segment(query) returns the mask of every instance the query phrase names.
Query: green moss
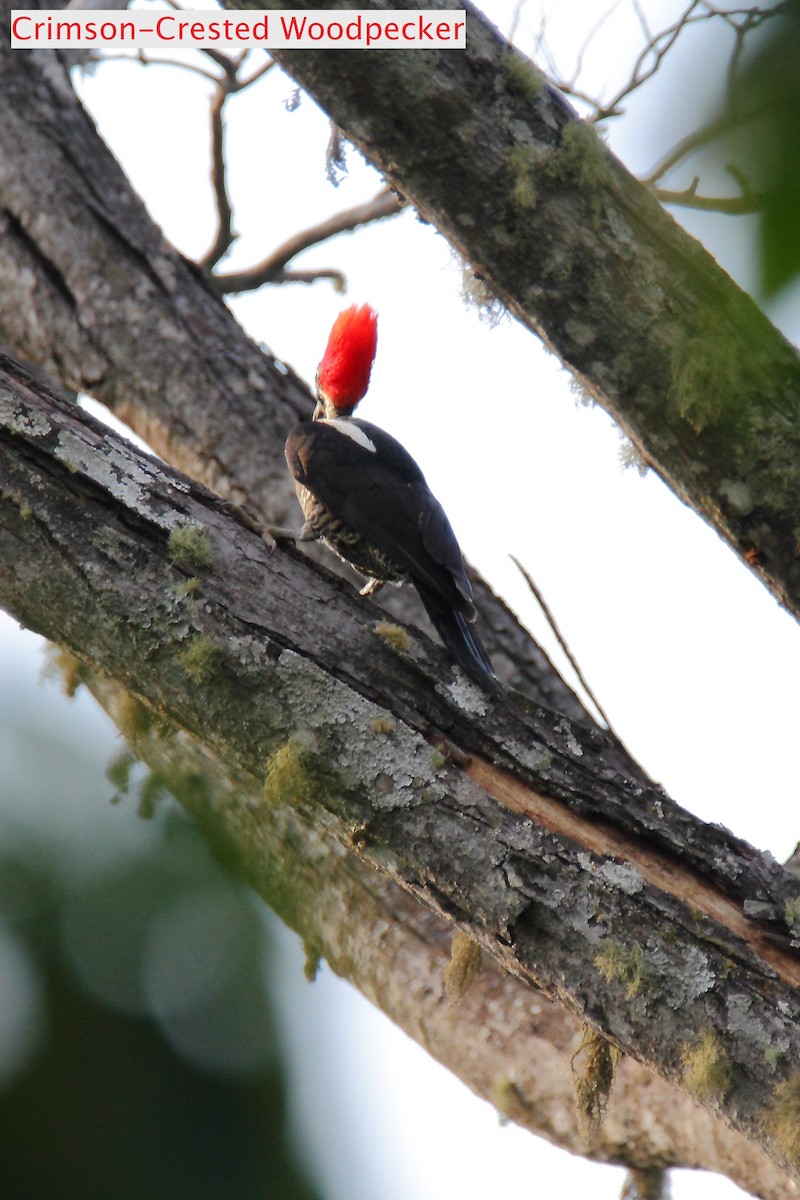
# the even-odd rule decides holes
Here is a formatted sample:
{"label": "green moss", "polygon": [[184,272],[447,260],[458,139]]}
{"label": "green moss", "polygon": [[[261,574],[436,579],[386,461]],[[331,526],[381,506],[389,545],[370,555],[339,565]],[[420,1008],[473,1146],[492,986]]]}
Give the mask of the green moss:
{"label": "green moss", "polygon": [[764,365],[736,333],[732,325],[712,306],[701,305],[695,311],[688,323],[686,336],[676,344],[672,354],[672,393],[678,414],[698,433],[711,426],[730,425],[734,431],[749,420],[749,397],[759,394],[765,380]]}
{"label": "green moss", "polygon": [[159,805],[167,796],[169,792],[164,773],[158,770],[154,770],[149,773],[142,782],[138,790],[138,815],[145,820],[153,819]]}
{"label": "green moss", "polygon": [[394,722],[388,718],[377,718],[371,721],[371,727],[377,734],[388,735],[392,733],[394,729]]}
{"label": "green moss", "polygon": [[639,944],[634,944],[630,950],[625,949],[621,943],[608,939],[593,960],[595,965],[607,982],[618,981],[626,984],[626,995],[628,999],[634,998],[652,979],[653,973],[646,963],[644,952]]}
{"label": "green moss", "polygon": [[373,632],[383,640],[394,650],[399,653],[407,653],[410,649],[410,639],[408,633],[401,627],[396,624],[385,621],[379,621],[373,628]]}
{"label": "green moss", "polygon": [[55,647],[49,656],[47,665],[45,669],[45,675],[60,679],[64,695],[71,699],[75,696],[79,688],[85,681],[89,673],[88,667],[70,651],[64,647]]}
{"label": "green moss", "polygon": [[431,765],[434,771],[438,771],[447,764],[447,757],[438,749],[433,749],[431,756]]}
{"label": "green moss", "polygon": [[201,571],[209,568],[213,562],[213,553],[205,529],[197,523],[188,523],[176,527],[169,533],[168,547],[173,563],[187,571]]}
{"label": "green moss", "polygon": [[606,1114],[620,1051],[599,1033],[584,1026],[582,1041],[571,1060],[574,1077],[574,1087],[579,1124],[585,1137],[590,1138],[599,1128]]}
{"label": "green moss", "polygon": [[764,1059],[771,1070],[775,1071],[784,1057],[784,1052],[779,1047],[771,1046],[765,1050]]}
{"label": "green moss", "polygon": [[202,634],[195,634],[175,655],[176,662],[183,670],[198,682],[206,681],[213,672],[219,657],[218,649],[210,639]]}
{"label": "green moss", "polygon": [[304,967],[304,973],[307,980],[312,983],[316,980],[322,960],[322,956],[317,946],[311,940],[304,943],[305,954]]}
{"label": "green moss", "polygon": [[520,54],[512,51],[506,57],[503,64],[507,81],[512,88],[529,100],[536,100],[541,94],[544,87],[544,76],[531,61]]}
{"label": "green moss", "polygon": [[20,492],[12,493],[2,489],[0,496],[3,500],[11,502],[17,507],[20,517],[23,521],[27,521],[32,515],[32,510],[29,505],[23,498]]}
{"label": "green moss", "polygon": [[189,578],[180,582],[176,589],[176,593],[180,599],[191,597],[196,593],[200,586],[200,580],[195,575]]}
{"label": "green moss", "polygon": [[503,1076],[495,1081],[491,1090],[491,1101],[501,1116],[509,1120],[515,1120],[524,1118],[528,1111],[529,1105],[521,1088],[514,1080],[507,1076]]}
{"label": "green moss", "polygon": [[271,756],[268,762],[263,791],[264,798],[271,808],[279,808],[291,806],[298,798],[307,794],[312,784],[309,771],[311,757],[308,751],[295,740],[289,740],[275,752]]}
{"label": "green moss", "polygon": [[155,718],[151,710],[135,697],[129,693],[125,692],[120,695],[114,711],[114,718],[118,728],[127,741],[132,744],[149,732],[153,725]]}
{"label": "green moss", "polygon": [[691,1093],[700,1100],[723,1100],[730,1090],[733,1083],[733,1065],[717,1031],[709,1028],[702,1033],[697,1040],[683,1047],[681,1055],[684,1082]]}
{"label": "green moss", "polygon": [[177,798],[188,808],[201,809],[207,808],[210,792],[210,785],[206,776],[199,771],[172,765],[152,769],[142,781],[137,790],[138,814],[142,819],[149,820],[154,816],[159,806],[170,796]]}
{"label": "green moss", "polygon": [[549,177],[577,185],[584,191],[597,189],[607,183],[610,175],[608,153],[602,140],[591,126],[580,120],[574,120],[564,127],[559,148],[548,158],[547,170]]}
{"label": "green moss", "polygon": [[451,947],[451,955],[443,976],[445,994],[449,1004],[454,1005],[460,1001],[475,981],[480,973],[482,964],[482,951],[479,943],[463,931],[457,930],[453,936]]}
{"label": "green moss", "polygon": [[542,155],[528,146],[516,145],[505,156],[506,165],[510,175],[510,197],[515,207],[527,210],[535,208],[538,198],[535,182],[538,173],[542,168]]}
{"label": "green moss", "polygon": [[761,1119],[761,1126],[784,1158],[794,1170],[800,1169],[800,1070],[795,1069],[789,1076],[777,1085],[773,1091],[771,1100]]}
{"label": "green moss", "polygon": [[135,757],[127,748],[113,757],[106,768],[106,777],[121,795],[127,794],[130,786],[130,773],[136,761]]}
{"label": "green moss", "polygon": [[263,788],[264,799],[270,808],[280,808],[289,807],[304,799],[314,799],[325,803],[326,798],[332,795],[336,789],[336,778],[319,756],[303,746],[297,739],[291,738],[269,757]]}
{"label": "green moss", "polygon": [[794,898],[787,901],[784,908],[784,915],[786,923],[794,932],[800,930],[800,898]]}

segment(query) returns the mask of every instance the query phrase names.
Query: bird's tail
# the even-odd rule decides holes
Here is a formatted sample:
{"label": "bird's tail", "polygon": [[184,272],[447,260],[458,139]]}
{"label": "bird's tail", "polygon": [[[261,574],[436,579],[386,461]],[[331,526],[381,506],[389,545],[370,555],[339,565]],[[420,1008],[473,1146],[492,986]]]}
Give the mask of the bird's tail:
{"label": "bird's tail", "polygon": [[475,630],[474,625],[465,614],[446,601],[439,593],[415,581],[416,587],[425,608],[442,641],[458,663],[485,688],[494,693],[501,691],[501,686],[493,670],[491,662]]}

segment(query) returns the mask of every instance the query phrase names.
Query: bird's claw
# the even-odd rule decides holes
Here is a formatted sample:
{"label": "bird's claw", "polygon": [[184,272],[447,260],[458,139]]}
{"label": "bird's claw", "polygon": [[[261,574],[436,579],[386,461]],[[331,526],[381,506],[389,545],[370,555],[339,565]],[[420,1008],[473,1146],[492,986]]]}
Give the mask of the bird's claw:
{"label": "bird's claw", "polygon": [[368,596],[375,595],[383,586],[385,581],[374,578],[370,578],[367,582],[360,590],[359,594],[362,596]]}

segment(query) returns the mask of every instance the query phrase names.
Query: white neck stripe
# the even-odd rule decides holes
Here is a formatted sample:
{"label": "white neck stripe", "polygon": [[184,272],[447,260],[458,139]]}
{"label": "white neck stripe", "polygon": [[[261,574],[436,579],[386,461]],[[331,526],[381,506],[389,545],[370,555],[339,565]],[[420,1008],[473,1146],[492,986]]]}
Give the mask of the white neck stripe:
{"label": "white neck stripe", "polygon": [[376,446],[362,429],[347,418],[323,418],[318,420],[318,424],[325,424],[334,428],[339,432],[349,437],[363,448],[373,453],[377,452]]}

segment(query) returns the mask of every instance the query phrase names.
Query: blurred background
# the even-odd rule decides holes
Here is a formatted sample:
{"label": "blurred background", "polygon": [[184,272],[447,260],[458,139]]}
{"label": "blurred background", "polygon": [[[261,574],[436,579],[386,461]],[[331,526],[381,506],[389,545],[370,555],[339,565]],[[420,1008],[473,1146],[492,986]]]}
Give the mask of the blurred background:
{"label": "blurred background", "polygon": [[[323,966],[313,986],[304,977],[302,948],[212,856],[175,803],[127,754],[118,733],[84,690],[69,698],[55,657],[37,637],[0,618],[0,1200],[181,1200],[319,1197],[323,1200],[470,1200],[511,1189],[519,1196],[618,1197],[625,1173],[577,1160],[507,1125]],[[625,443],[601,410],[581,404],[559,364],[509,318],[463,299],[463,268],[443,239],[409,212],[306,250],[299,267],[339,269],[346,278],[346,298],[327,282],[267,288],[230,302],[249,332],[311,382],[332,321],[344,303],[368,300],[380,313],[379,354],[363,415],[392,431],[413,452],[448,512],[467,555],[512,606],[572,683],[571,670],[509,556],[519,556],[544,593],[602,704],[633,753],[679,802],[785,860],[798,838],[796,770],[800,649],[797,627],[711,532],[652,476],[628,467]],[[732,199],[756,190],[769,198],[750,216],[676,207],[674,213],[795,342],[800,332],[799,150],[797,5],[786,5],[778,38],[768,20],[747,37],[733,88],[725,88],[738,34],[708,6],[623,0],[607,8],[589,0],[491,0],[484,9],[498,27],[555,76],[587,96],[576,104],[589,116],[625,90],[647,37],[695,13],[653,75],[618,102],[624,113],[603,122],[609,144],[632,171],[646,178],[681,140],[716,120],[725,128],[656,182],[667,188]],[[353,150],[333,181],[325,170],[330,128],[325,116],[276,68],[226,105],[229,182],[239,236],[223,266],[244,269],[296,232],[375,194],[381,181]],[[209,181],[209,81],[178,67],[111,60],[77,71],[75,86],[165,235],[191,258],[201,256],[212,241],[215,217]],[[724,1200],[742,1194],[724,1180],[676,1172],[673,1196]],[[440,453],[454,402],[465,414],[454,454]],[[730,118],[732,104],[759,111],[761,124]],[[529,496],[524,513],[512,498],[523,487]]]}

